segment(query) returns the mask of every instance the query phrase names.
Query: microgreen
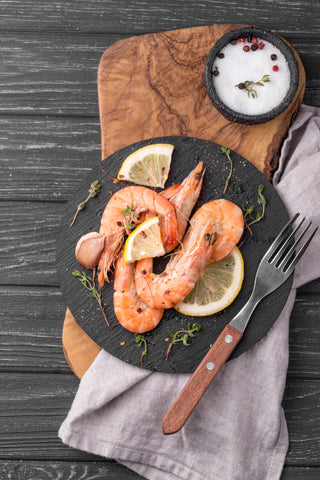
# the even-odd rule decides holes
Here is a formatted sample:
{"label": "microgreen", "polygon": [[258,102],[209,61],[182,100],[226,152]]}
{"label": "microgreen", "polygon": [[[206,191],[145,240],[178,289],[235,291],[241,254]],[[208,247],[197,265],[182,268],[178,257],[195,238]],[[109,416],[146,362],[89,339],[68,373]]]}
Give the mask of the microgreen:
{"label": "microgreen", "polygon": [[199,324],[195,323],[191,325],[190,321],[188,324],[187,330],[180,330],[174,333],[169,330],[169,334],[172,339],[170,344],[167,350],[165,358],[167,360],[171,351],[172,347],[179,342],[182,342],[184,346],[190,346],[190,343],[188,341],[191,337],[195,337],[195,332],[199,331],[201,327]]}
{"label": "microgreen", "polygon": [[105,320],[108,326],[109,326],[109,324],[103,308],[101,296],[101,292],[96,288],[94,283],[93,278],[86,274],[86,273],[76,270],[72,272],[72,275],[79,279],[79,280],[84,287],[89,291],[89,297],[94,298],[96,299],[98,303]]}
{"label": "microgreen", "polygon": [[140,215],[134,211],[135,208],[133,203],[131,203],[131,206],[127,205],[127,206],[122,212],[121,210],[121,214],[125,216],[125,217],[129,217],[129,221],[126,223],[125,228],[131,230],[133,230],[136,226],[136,224],[135,219],[139,219],[140,217]]}
{"label": "microgreen", "polygon": [[148,352],[147,347],[147,343],[145,339],[144,335],[136,333],[135,334],[135,342],[137,343],[137,347],[142,347],[141,360],[141,368],[143,368],[143,360],[144,356],[146,356]]}
{"label": "microgreen", "polygon": [[258,195],[257,200],[258,204],[262,206],[261,210],[256,212],[255,211],[255,206],[252,205],[246,208],[242,207],[244,212],[244,220],[245,224],[249,231],[251,235],[253,235],[252,231],[250,227],[253,224],[258,222],[263,219],[265,215],[265,211],[267,203],[265,198],[262,192],[263,192],[264,187],[261,183],[258,188]]}
{"label": "microgreen", "polygon": [[256,82],[246,80],[245,82],[242,82],[234,86],[237,87],[239,87],[238,88],[246,91],[249,98],[253,98],[253,99],[257,97],[257,92],[254,87],[259,86],[264,86],[264,83],[267,83],[271,81],[269,77],[271,76],[267,74],[261,78],[261,79]]}
{"label": "microgreen", "polygon": [[78,204],[76,212],[70,225],[70,229],[72,227],[76,219],[79,212],[84,209],[85,205],[89,200],[89,199],[94,197],[100,192],[101,188],[99,181],[95,180],[91,185],[89,190],[89,194],[87,198],[82,202],[79,204]]}
{"label": "microgreen", "polygon": [[230,179],[232,175],[233,167],[233,162],[230,156],[230,149],[225,146],[227,145],[223,145],[220,149],[219,152],[222,153],[226,155],[228,159],[227,163],[230,164],[230,168],[228,176],[226,180],[224,188],[223,193],[226,193],[226,191],[230,182]]}

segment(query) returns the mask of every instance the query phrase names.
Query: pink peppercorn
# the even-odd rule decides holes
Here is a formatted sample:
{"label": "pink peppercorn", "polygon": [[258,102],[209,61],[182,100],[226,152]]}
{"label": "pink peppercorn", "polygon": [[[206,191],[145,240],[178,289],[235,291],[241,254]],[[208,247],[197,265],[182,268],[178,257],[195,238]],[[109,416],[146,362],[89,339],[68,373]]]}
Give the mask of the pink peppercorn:
{"label": "pink peppercorn", "polygon": [[276,65],[275,65],[272,67],[273,71],[278,71],[279,69],[280,68]]}
{"label": "pink peppercorn", "polygon": [[238,40],[239,44],[241,42],[245,42],[245,38],[243,37],[239,37]]}
{"label": "pink peppercorn", "polygon": [[256,39],[254,36],[251,40],[251,43],[256,44],[258,43],[257,37]]}
{"label": "pink peppercorn", "polygon": [[250,48],[248,45],[245,45],[243,48],[244,51],[247,52],[251,49]]}
{"label": "pink peppercorn", "polygon": [[258,45],[258,47],[261,51],[264,47],[266,45],[262,42],[261,41]]}

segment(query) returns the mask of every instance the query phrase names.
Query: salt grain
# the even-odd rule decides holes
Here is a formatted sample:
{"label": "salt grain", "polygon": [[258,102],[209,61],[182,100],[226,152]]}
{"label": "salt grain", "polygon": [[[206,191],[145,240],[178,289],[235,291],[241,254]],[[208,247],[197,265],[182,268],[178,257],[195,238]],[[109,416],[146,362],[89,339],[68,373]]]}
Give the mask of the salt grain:
{"label": "salt grain", "polygon": [[[221,101],[228,107],[237,112],[249,115],[259,115],[268,112],[279,105],[286,95],[290,86],[290,72],[288,64],[285,57],[279,49],[267,41],[263,40],[265,45],[263,49],[251,50],[247,52],[243,50],[244,45],[252,45],[246,39],[245,43],[229,44],[222,49],[220,53],[224,53],[224,58],[216,58],[212,68],[219,71],[219,76],[212,76],[214,86],[217,94]],[[254,86],[257,96],[254,98],[248,96],[248,92],[244,89],[240,89],[235,85],[249,81],[257,82],[265,75],[269,75],[270,83],[263,83],[263,86]],[[270,59],[273,54],[277,55],[276,62]],[[273,70],[274,65],[278,65],[278,71]]]}

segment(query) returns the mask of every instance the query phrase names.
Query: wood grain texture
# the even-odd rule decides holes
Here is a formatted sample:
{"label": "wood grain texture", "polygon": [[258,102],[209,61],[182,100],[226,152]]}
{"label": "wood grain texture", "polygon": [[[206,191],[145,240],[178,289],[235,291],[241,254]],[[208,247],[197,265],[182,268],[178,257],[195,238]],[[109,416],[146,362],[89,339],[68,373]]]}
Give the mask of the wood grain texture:
{"label": "wood grain texture", "polygon": [[302,467],[299,468],[295,467],[287,467],[285,466],[281,476],[281,480],[316,480],[319,478],[320,474],[320,468],[316,468]]}
{"label": "wood grain texture", "polygon": [[[0,462],[0,474],[2,479],[19,480],[62,480],[110,480],[114,479],[123,480],[142,480],[145,478],[132,471],[114,461],[94,461],[86,462],[80,461],[76,462],[68,461],[20,461],[9,460]],[[285,467],[280,480],[318,480],[320,475],[320,468],[304,467]]]}
{"label": "wood grain texture", "polygon": [[2,274],[0,284],[31,285],[59,285],[56,269],[56,244],[59,224],[64,210],[63,204],[58,204],[30,202],[0,202],[0,228],[2,233],[0,239],[0,258]]}
{"label": "wood grain texture", "polygon": [[[115,461],[90,461],[86,462],[82,461],[75,462],[61,461],[15,461],[12,460],[8,461],[0,461],[0,479],[21,480],[110,480],[114,479],[119,480],[144,480],[144,478]],[[297,477],[283,478],[283,480],[296,480]],[[306,480],[311,480],[315,477],[306,477]]]}
{"label": "wood grain texture", "polygon": [[295,96],[290,106],[280,115],[271,121],[264,124],[250,126],[227,121],[213,106],[207,94],[204,84],[204,70],[206,59],[212,46],[224,33],[239,28],[244,25],[214,25],[208,26],[133,37],[116,43],[106,50],[100,61],[98,75],[99,110],[100,114],[102,150],[108,154],[131,143],[156,136],[174,135],[189,136],[227,145],[252,163],[270,179],[274,170],[277,166],[280,148],[287,131],[299,108],[305,89],[305,72],[300,59],[296,53],[299,69],[299,85]]}
{"label": "wood grain texture", "polygon": [[61,339],[65,307],[60,290],[54,287],[41,288],[33,286],[24,287],[10,286],[0,287],[0,320],[1,324],[0,341],[0,371],[8,371],[56,373],[70,373],[64,357]]}
{"label": "wood grain texture", "polygon": [[[86,373],[88,365],[91,365],[101,350],[101,347],[94,342],[74,320],[70,310],[67,308],[65,316],[62,335],[64,340],[63,345],[64,353],[67,361],[72,371],[77,373],[77,375],[80,379]],[[83,345],[86,344],[86,349],[85,353],[86,361],[83,361]],[[71,352],[70,357],[68,352]]]}
{"label": "wood grain texture", "polygon": [[[61,442],[57,435],[58,430],[72,403],[79,382],[73,375],[14,373],[9,373],[0,373],[0,409],[1,413],[0,434],[0,459],[5,460],[64,460],[91,461],[98,460],[100,458],[68,447]],[[320,382],[303,381],[288,381],[284,402],[290,437],[290,449],[286,462],[286,466],[298,466],[305,465],[319,467],[320,429],[320,412],[318,407],[320,399]]]}
{"label": "wood grain texture", "polygon": [[69,32],[90,34],[94,32],[107,33],[120,31],[129,35],[172,29],[200,26],[210,23],[242,23],[255,24],[283,32],[296,31],[307,36],[313,32],[319,32],[320,15],[317,3],[311,0],[290,0],[278,2],[270,7],[270,3],[256,0],[249,4],[235,0],[230,0],[226,3],[222,0],[204,0],[200,3],[182,0],[162,0],[160,4],[155,0],[141,0],[134,2],[126,0],[93,0],[89,2],[85,0],[58,0],[54,2],[37,0],[1,0],[0,5],[1,10],[0,21],[1,31],[18,30],[25,32]]}
{"label": "wood grain texture", "polygon": [[[0,371],[40,373],[70,373],[70,369],[64,357],[61,339],[65,306],[59,287],[21,286],[0,286],[0,321],[1,325],[0,338]],[[309,292],[305,291],[298,295],[291,317],[290,334],[290,359],[288,375],[290,379],[308,379],[320,380],[320,352],[318,346],[320,342],[320,329],[319,320],[320,314],[319,285],[316,281],[309,284]]]}
{"label": "wood grain texture", "polygon": [[[61,35],[47,32],[43,35],[36,33],[2,33],[0,40],[1,61],[0,84],[0,114],[22,115],[79,116],[98,118],[97,72],[100,59],[104,51],[113,44],[129,36],[125,34],[75,35],[65,33]],[[320,73],[317,67],[320,61],[320,42],[314,37],[305,38],[294,32],[279,32],[290,42],[300,56],[306,71],[307,81],[304,103],[320,106]]]}
{"label": "wood grain texture", "polygon": [[76,189],[88,173],[97,163],[101,156],[100,145],[100,125],[98,119],[93,118],[24,116],[0,116],[1,144],[0,169],[0,200],[7,201],[20,201],[22,211],[26,201],[41,202],[53,202],[51,209],[55,210],[55,202],[65,202],[70,199]]}
{"label": "wood grain texture", "polygon": [[0,45],[2,70],[0,76],[0,96],[1,100],[0,113],[19,113],[47,115],[69,115],[98,116],[97,94],[96,79],[99,60],[106,47],[124,37],[119,35],[93,36],[85,37],[69,35],[62,36],[55,34],[41,36],[33,34],[15,34],[1,35]]}

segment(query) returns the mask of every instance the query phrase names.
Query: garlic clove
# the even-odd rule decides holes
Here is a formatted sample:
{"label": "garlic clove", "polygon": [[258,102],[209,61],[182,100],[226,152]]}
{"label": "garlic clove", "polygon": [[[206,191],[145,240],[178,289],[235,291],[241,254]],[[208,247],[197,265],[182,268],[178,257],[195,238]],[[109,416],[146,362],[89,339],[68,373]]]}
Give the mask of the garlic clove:
{"label": "garlic clove", "polygon": [[77,243],[75,251],[75,255],[79,263],[86,268],[91,269],[95,268],[97,265],[100,257],[105,245],[105,237],[100,235],[98,232],[89,232],[81,237]]}

